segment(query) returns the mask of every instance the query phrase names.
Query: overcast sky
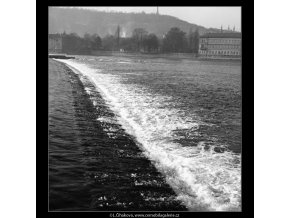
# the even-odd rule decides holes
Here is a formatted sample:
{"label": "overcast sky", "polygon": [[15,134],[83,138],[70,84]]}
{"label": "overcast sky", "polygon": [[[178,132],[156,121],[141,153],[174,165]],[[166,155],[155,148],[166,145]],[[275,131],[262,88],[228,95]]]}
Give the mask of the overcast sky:
{"label": "overcast sky", "polygon": [[[222,24],[224,29],[227,29],[229,25],[231,29],[235,26],[236,31],[241,31],[241,7],[159,7],[159,14],[171,15],[176,17],[182,20],[209,28],[211,27],[216,28],[220,28]],[[133,12],[140,12],[144,11],[146,13],[155,13],[158,7],[93,7],[94,9],[104,11],[110,11]]]}

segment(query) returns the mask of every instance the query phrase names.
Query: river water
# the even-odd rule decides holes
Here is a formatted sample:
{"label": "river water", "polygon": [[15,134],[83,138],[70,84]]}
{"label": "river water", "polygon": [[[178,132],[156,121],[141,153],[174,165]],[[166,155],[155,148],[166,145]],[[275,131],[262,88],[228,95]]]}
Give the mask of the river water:
{"label": "river water", "polygon": [[[102,56],[76,56],[76,59],[62,60],[67,66],[66,87],[61,85],[62,104],[66,105],[63,111],[66,115],[59,120],[55,119],[55,114],[59,109],[59,105],[51,103],[55,97],[50,97],[50,134],[50,207],[54,210],[175,210],[206,211],[232,211],[241,210],[241,152],[242,148],[241,119],[241,64],[237,62],[184,60],[178,59]],[[55,123],[62,123],[65,116],[72,116],[74,120],[61,127]],[[60,96],[51,90],[56,88],[50,87],[50,96]]]}

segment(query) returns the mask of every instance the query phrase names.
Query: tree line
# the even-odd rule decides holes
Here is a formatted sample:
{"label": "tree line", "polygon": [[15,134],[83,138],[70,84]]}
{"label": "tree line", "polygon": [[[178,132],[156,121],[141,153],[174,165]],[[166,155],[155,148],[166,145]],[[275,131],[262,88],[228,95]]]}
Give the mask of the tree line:
{"label": "tree line", "polygon": [[121,29],[118,25],[115,35],[108,35],[102,38],[97,34],[91,35],[87,33],[82,37],[78,36],[76,33],[66,34],[65,31],[62,35],[63,43],[63,52],[70,53],[88,54],[93,51],[117,51],[132,52],[155,53],[169,53],[173,52],[184,53],[192,53],[197,54],[199,47],[199,33],[197,29],[193,32],[191,29],[188,34],[184,32],[177,27],[172,28],[162,37],[158,37],[153,33],[149,33],[143,28],[135,28],[132,32],[131,37],[121,37]]}

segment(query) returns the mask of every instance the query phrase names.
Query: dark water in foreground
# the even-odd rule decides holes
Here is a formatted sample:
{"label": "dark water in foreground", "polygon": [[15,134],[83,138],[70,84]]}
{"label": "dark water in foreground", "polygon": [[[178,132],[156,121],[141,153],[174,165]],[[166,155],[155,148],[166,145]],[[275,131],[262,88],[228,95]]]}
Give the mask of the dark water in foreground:
{"label": "dark water in foreground", "polygon": [[[184,206],[174,199],[175,195],[171,188],[165,182],[164,178],[144,156],[129,135],[124,132],[120,125],[111,123],[103,124],[96,120],[100,117],[105,116],[113,120],[115,116],[107,107],[99,94],[95,92],[95,99],[98,103],[98,108],[94,107],[77,76],[60,63],[53,63],[51,60],[49,80],[50,90],[49,113],[49,133],[50,193],[50,210],[165,210],[185,210]],[[114,128],[114,140],[107,135],[109,128]]]}
{"label": "dark water in foreground", "polygon": [[187,60],[178,60],[80,56],[73,60],[64,60],[73,69],[73,73],[59,63],[50,64],[49,114],[50,190],[50,210],[56,210],[225,210],[240,210],[241,202],[240,166],[241,140],[241,67],[239,63],[213,62],[202,62]]}

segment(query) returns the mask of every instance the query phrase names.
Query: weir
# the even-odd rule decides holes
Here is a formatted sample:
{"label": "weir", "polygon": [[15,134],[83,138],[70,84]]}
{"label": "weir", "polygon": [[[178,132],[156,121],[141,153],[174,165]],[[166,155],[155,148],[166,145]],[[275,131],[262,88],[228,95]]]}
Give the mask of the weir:
{"label": "weir", "polygon": [[[131,77],[122,70],[122,65],[118,65],[119,62],[114,59],[103,57],[97,63],[95,59],[85,57],[71,61],[62,60],[68,66],[73,68],[90,80],[94,84],[95,88],[102,96],[111,109],[117,116],[118,122],[130,136],[134,136],[144,154],[165,177],[167,182],[175,192],[180,200],[185,204],[188,209],[193,211],[202,210],[213,211],[240,210],[240,156],[234,154],[229,151],[225,152],[215,152],[216,146],[222,146],[218,142],[205,138],[196,145],[191,145],[184,146],[178,142],[178,135],[174,135],[174,131],[179,130],[191,130],[190,134],[193,134],[192,141],[200,134],[205,134],[202,129],[212,124],[200,121],[194,114],[190,114],[184,117],[181,110],[178,106],[178,102],[174,101],[172,96],[167,96],[155,93],[154,95],[151,93],[152,89],[144,85],[144,79],[148,78],[140,72],[138,78],[142,78],[142,85],[134,83],[129,83],[128,79]],[[125,66],[124,71],[132,63],[135,67],[135,71],[142,72],[143,67],[148,66],[132,60],[129,65]],[[204,140],[210,144],[211,149],[205,149]],[[116,67],[107,65],[108,60],[115,63]],[[153,70],[156,76],[157,76],[155,67]],[[136,81],[136,72],[133,77]],[[136,70],[136,65],[141,68]],[[113,68],[115,71],[111,72]]]}
{"label": "weir", "polygon": [[60,59],[75,59],[75,57],[71,56],[66,56],[66,54],[49,54],[48,58],[49,56],[49,58]]}
{"label": "weir", "polygon": [[[114,210],[121,211],[133,210],[138,211],[150,210],[183,211],[188,209],[176,198],[175,193],[166,182],[164,177],[158,172],[150,161],[142,153],[131,136],[127,134],[115,120],[115,115],[108,107],[100,95],[94,88],[93,84],[84,77],[75,73],[59,61],[49,60],[51,97],[50,107],[49,150],[50,154],[49,159],[50,166],[49,175],[50,210],[59,211],[110,211]],[[58,90],[57,94],[53,96],[54,90]]]}

